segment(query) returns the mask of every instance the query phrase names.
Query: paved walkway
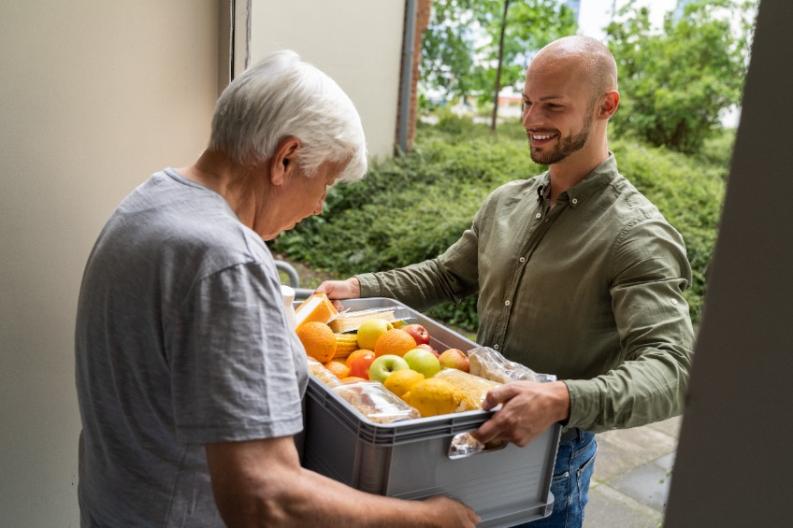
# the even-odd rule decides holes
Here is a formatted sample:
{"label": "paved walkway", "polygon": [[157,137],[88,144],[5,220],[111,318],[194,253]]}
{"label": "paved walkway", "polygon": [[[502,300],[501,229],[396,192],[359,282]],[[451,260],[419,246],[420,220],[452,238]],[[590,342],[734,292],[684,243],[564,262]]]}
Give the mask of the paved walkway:
{"label": "paved walkway", "polygon": [[679,430],[680,417],[653,424],[630,429],[605,432],[597,435],[598,451],[593,479],[590,489],[590,500],[585,512],[584,528],[657,528],[662,525],[663,517]]}

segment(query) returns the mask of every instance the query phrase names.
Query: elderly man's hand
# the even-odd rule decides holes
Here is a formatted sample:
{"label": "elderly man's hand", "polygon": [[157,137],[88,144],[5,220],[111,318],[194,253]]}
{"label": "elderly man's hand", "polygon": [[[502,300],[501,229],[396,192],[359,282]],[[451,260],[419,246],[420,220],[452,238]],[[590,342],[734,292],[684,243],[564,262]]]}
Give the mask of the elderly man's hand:
{"label": "elderly man's hand", "polygon": [[473,435],[483,443],[498,443],[509,441],[521,447],[526,445],[554,423],[567,419],[569,415],[569,393],[564,382],[540,383],[522,381],[511,383],[494,388],[487,395],[484,408],[489,410],[503,403],[503,407],[492,418],[481,426]]}
{"label": "elderly man's hand", "polygon": [[332,281],[325,281],[320,284],[316,291],[326,293],[329,299],[343,299],[360,298],[360,284],[357,278],[353,277],[346,280],[340,281],[330,280]]}

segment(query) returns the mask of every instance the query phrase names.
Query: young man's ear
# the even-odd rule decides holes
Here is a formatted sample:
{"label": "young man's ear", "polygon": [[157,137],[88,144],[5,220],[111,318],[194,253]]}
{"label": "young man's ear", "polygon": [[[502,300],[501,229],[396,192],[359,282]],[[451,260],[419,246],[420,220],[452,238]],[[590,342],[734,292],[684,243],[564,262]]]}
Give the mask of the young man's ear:
{"label": "young man's ear", "polygon": [[615,89],[611,91],[607,92],[602,96],[598,110],[598,117],[602,119],[609,119],[616,112],[619,105],[620,95]]}
{"label": "young man's ear", "polygon": [[270,183],[274,186],[279,186],[283,185],[287,178],[291,176],[296,169],[297,152],[301,145],[300,139],[290,136],[283,139],[278,145],[270,162]]}

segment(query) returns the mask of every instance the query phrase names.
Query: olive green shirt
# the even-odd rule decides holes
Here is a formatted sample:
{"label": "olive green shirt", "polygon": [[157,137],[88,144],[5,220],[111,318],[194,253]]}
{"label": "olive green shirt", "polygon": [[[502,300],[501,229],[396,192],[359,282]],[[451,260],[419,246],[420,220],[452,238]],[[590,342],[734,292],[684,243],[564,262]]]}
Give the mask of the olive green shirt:
{"label": "olive green shirt", "polygon": [[692,325],[683,292],[690,284],[691,272],[682,238],[650,201],[619,173],[613,154],[578,184],[560,194],[553,208],[549,201],[549,173],[526,180],[511,181],[494,191],[477,213],[470,228],[440,257],[392,271],[359,275],[362,297],[381,296],[396,298],[417,309],[478,293],[479,330],[476,340],[539,372],[555,374],[566,383],[570,394],[570,415],[567,425],[592,431],[637,426],[680,414],[687,383],[693,339]]}

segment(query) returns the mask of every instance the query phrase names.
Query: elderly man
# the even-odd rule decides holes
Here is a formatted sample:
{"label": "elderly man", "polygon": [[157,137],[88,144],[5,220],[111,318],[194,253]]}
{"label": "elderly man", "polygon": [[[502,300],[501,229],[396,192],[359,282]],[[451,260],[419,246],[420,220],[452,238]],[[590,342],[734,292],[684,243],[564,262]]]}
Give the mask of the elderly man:
{"label": "elderly man", "polygon": [[164,169],[145,181],[120,204],[100,234],[87,263],[80,293],[76,327],[76,379],[81,417],[79,497],[82,527],[147,527],[370,526],[474,526],[476,514],[455,501],[439,497],[418,503],[365,494],[300,467],[292,436],[302,429],[301,398],[307,382],[305,353],[283,311],[279,282],[272,258],[264,242],[308,216],[320,213],[327,188],[337,180],[360,178],[366,170],[365,142],[360,119],[351,101],[333,80],[289,51],[272,54],[231,83],[219,99],[213,119],[210,146],[193,165],[180,169]]}
{"label": "elderly man", "polygon": [[552,483],[555,500],[553,515],[530,526],[581,526],[596,449],[593,432],[641,425],[680,414],[687,384],[693,333],[684,292],[692,277],[682,237],[644,196],[618,172],[616,160],[607,147],[607,123],[619,105],[615,61],[606,47],[594,39],[577,36],[560,39],[540,50],[528,69],[524,86],[522,123],[526,130],[532,160],[550,167],[546,173],[527,180],[513,181],[493,191],[459,240],[438,258],[388,272],[361,275],[344,281],[328,281],[319,287],[333,297],[390,296],[421,308],[443,300],[456,300],[478,291],[479,341],[536,370],[556,374],[560,381],[544,384],[521,382],[498,387],[487,396],[487,407],[504,406],[476,432],[482,441],[508,440],[522,446],[556,421],[565,424]]}

